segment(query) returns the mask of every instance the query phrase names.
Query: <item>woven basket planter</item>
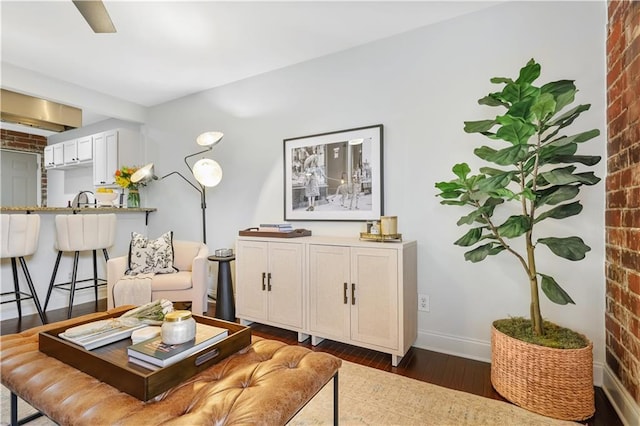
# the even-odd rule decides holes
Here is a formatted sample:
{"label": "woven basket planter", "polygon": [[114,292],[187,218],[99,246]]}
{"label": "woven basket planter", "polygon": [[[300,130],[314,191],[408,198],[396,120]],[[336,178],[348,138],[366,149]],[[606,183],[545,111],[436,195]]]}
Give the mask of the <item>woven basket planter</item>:
{"label": "woven basket planter", "polygon": [[528,343],[511,337],[492,327],[492,348],[491,381],[496,391],[506,399],[516,405],[533,412],[557,419],[578,421],[590,418],[595,412],[593,374],[593,365],[592,342],[588,347],[580,349],[554,349]]}

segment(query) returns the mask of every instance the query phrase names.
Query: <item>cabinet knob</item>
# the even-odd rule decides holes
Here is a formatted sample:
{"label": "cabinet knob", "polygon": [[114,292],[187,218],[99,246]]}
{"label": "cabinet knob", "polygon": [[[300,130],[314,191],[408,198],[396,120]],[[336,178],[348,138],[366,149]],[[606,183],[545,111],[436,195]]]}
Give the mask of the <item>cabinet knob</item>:
{"label": "cabinet knob", "polygon": [[348,304],[348,297],[347,293],[348,287],[348,283],[346,282],[344,282],[343,295],[343,302],[344,304]]}
{"label": "cabinet knob", "polygon": [[271,291],[271,273],[268,273],[267,276],[267,287],[268,291]]}
{"label": "cabinet knob", "polygon": [[264,291],[266,288],[265,280],[266,276],[266,273],[264,272],[262,272],[262,290]]}

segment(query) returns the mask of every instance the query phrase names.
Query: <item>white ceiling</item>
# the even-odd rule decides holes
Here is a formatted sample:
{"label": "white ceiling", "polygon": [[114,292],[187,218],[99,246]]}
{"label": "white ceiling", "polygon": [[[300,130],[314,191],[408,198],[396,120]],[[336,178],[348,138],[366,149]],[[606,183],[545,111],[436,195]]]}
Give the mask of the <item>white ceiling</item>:
{"label": "white ceiling", "polygon": [[[3,66],[31,71],[50,79],[67,83],[143,107],[149,107],[187,95],[381,39],[493,5],[498,2],[424,1],[325,2],[295,1],[275,2],[205,1],[104,1],[117,30],[116,34],[94,34],[70,0],[46,1],[1,1],[1,59]],[[46,98],[37,88],[13,87],[18,84],[2,79],[2,87]],[[91,112],[91,105],[73,105],[84,109],[85,115]],[[62,102],[66,99],[51,99]]]}

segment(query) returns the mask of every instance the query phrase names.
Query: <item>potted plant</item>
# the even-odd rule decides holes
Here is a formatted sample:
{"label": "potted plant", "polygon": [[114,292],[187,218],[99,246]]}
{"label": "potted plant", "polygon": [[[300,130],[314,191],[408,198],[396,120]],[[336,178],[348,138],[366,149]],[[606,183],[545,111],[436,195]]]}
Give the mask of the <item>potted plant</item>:
{"label": "potted plant", "polygon": [[574,302],[561,285],[536,262],[536,250],[546,248],[559,257],[572,261],[582,260],[590,249],[579,236],[550,236],[544,226],[545,221],[565,219],[580,213],[583,207],[576,199],[583,185],[595,185],[601,180],[592,172],[579,170],[596,165],[601,157],[576,154],[579,145],[598,136],[600,132],[596,129],[565,136],[567,128],[591,105],[580,105],[566,109],[573,101],[577,90],[572,80],[553,81],[539,87],[532,84],[540,76],[541,66],[532,59],[521,69],[517,79],[499,77],[491,79],[492,83],[504,85],[503,89],[478,100],[479,105],[502,108],[503,113],[492,119],[465,122],[465,133],[478,133],[488,138],[493,146],[480,146],[473,151],[476,156],[490,164],[473,175],[467,163],[456,164],[453,169],[456,179],[436,183],[443,205],[461,206],[469,211],[457,221],[458,226],[472,227],[453,244],[470,249],[463,255],[467,261],[479,262],[491,256],[510,256],[522,267],[531,297],[529,319],[511,318],[494,322],[492,329],[492,384],[502,396],[520,406],[548,416],[570,420],[582,420],[594,414],[592,343],[584,336],[543,320],[540,308],[539,290],[553,302],[562,305]]}

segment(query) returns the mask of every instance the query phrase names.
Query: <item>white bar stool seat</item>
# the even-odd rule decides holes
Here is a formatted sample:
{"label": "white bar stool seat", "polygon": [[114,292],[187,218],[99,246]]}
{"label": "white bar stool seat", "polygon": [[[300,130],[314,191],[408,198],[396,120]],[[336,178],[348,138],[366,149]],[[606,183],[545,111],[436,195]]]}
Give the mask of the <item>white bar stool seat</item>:
{"label": "white bar stool seat", "polygon": [[[37,311],[43,324],[47,323],[46,319],[43,312],[24,257],[29,256],[34,254],[37,248],[39,236],[40,224],[40,216],[33,214],[2,214],[1,223],[1,241],[0,254],[2,259],[10,258],[11,262],[14,286],[14,291],[1,293],[2,298],[9,295],[14,295],[10,300],[2,300],[1,304],[7,303],[16,302],[18,311],[19,319],[22,319],[21,301],[26,300],[33,299]],[[20,261],[21,267],[28,285],[30,293],[20,291],[16,259]]]}
{"label": "white bar stool seat", "polygon": [[[68,318],[71,318],[75,291],[90,288],[94,289],[96,305],[98,300],[98,287],[106,285],[106,280],[97,277],[97,250],[103,250],[105,262],[109,260],[107,248],[114,245],[116,225],[116,214],[74,214],[72,215],[57,215],[55,219],[56,233],[56,246],[58,253],[48,290],[44,307],[44,311],[46,311],[53,288],[69,291]],[[74,252],[74,259],[71,282],[55,283],[58,268],[63,252]],[[93,261],[93,278],[77,280],[77,271],[80,251],[92,251]],[[76,288],[76,283],[93,281],[93,283],[85,286]]]}

